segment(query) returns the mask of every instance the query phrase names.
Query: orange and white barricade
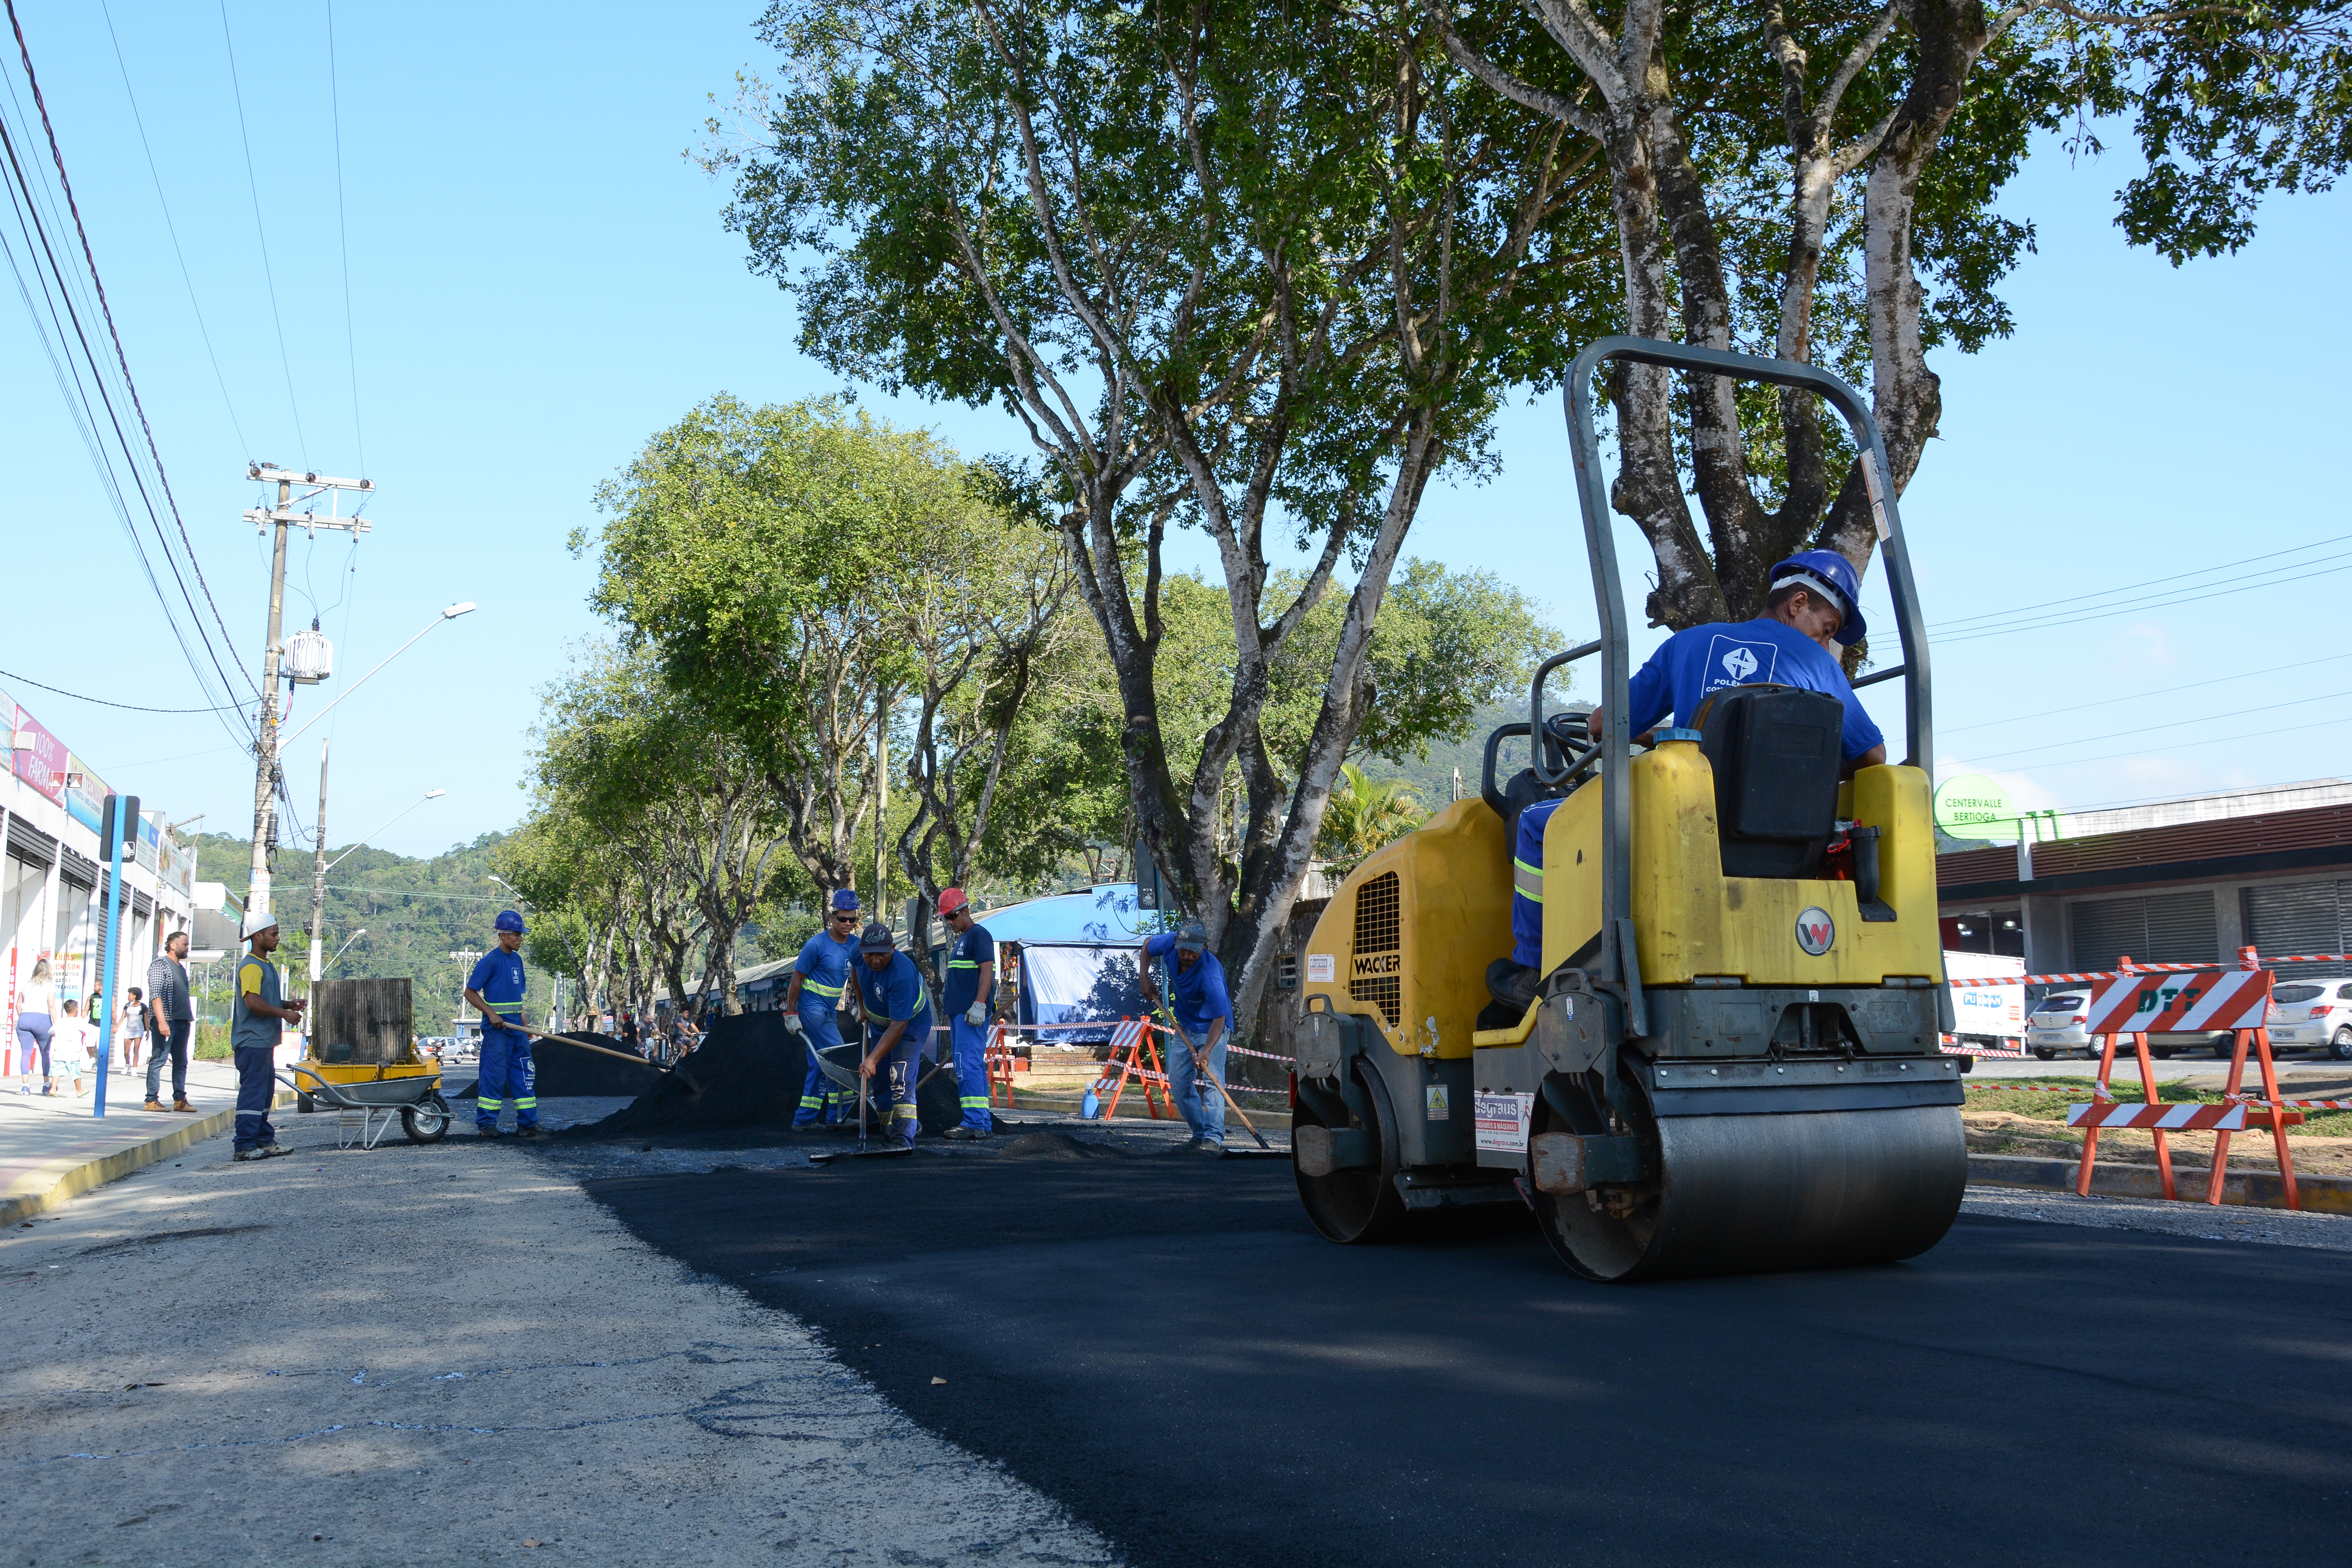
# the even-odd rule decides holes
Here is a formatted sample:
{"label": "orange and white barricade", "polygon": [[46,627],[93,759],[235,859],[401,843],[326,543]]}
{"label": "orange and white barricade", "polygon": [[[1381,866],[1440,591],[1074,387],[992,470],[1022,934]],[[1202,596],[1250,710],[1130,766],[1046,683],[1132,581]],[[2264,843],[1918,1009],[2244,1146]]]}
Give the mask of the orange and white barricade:
{"label": "orange and white barricade", "polygon": [[[2205,1201],[2218,1205],[2223,1191],[2229,1140],[2233,1131],[2269,1128],[2290,1209],[2300,1207],[2285,1129],[2305,1120],[2301,1112],[2282,1108],[2265,1022],[2273,984],[2272,972],[2253,966],[2253,950],[2246,949],[2236,970],[2180,965],[2134,966],[2127,956],[2119,961],[2117,973],[2102,980],[2090,1003],[2087,1033],[2105,1039],[2093,1102],[2071,1107],[2068,1121],[2084,1133],[2076,1192],[2089,1194],[2100,1131],[2125,1128],[2147,1129],[2154,1138],[2164,1197],[2177,1197],[2167,1138],[2168,1131],[2211,1130],[2217,1142]],[[2226,1028],[2235,1036],[2231,1064],[2221,1105],[2158,1102],[2147,1037],[2152,1033],[2217,1032]],[[2116,1100],[2109,1089],[2118,1040],[2131,1038],[2140,1071],[2144,1103],[2130,1107]],[[2264,1090],[2260,1101],[2240,1093],[2250,1048],[2256,1053]]]}

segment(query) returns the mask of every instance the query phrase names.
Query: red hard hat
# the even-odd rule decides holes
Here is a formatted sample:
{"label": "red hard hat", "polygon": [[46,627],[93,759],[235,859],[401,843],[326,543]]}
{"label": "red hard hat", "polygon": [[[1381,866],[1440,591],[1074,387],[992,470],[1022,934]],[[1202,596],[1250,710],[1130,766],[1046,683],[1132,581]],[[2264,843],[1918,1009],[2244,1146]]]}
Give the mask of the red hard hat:
{"label": "red hard hat", "polygon": [[970,900],[961,889],[951,888],[941,892],[938,903],[938,910],[943,917],[965,907]]}

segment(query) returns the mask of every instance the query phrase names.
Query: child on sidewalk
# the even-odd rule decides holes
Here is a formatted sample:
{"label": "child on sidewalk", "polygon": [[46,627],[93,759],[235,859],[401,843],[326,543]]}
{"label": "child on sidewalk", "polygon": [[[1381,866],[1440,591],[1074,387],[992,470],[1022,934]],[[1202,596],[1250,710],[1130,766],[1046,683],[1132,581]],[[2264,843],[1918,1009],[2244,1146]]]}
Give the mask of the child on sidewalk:
{"label": "child on sidewalk", "polygon": [[47,1057],[44,1094],[54,1094],[57,1079],[69,1079],[72,1097],[79,1097],[83,1093],[82,1080],[90,1072],[96,1047],[95,1031],[79,1015],[80,1003],[69,999],[62,1004],[62,1016],[54,1030]]}

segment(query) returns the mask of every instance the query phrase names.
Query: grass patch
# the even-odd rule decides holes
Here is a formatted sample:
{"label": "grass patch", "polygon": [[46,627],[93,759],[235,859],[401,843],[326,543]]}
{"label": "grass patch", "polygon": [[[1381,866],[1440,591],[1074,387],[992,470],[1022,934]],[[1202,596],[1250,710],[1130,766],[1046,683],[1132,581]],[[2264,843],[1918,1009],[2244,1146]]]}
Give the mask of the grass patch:
{"label": "grass patch", "polygon": [[[2036,1081],[2057,1092],[2042,1092],[1997,1085],[1967,1085],[1966,1110],[2007,1112],[2035,1121],[2063,1124],[2071,1106],[2093,1100],[2094,1077],[2042,1079]],[[2324,1136],[2352,1137],[2352,1112],[2322,1111],[2306,1113],[2308,1120],[2291,1132]],[[2184,1081],[2158,1082],[2157,1096],[2160,1103],[2221,1103],[2224,1098],[2218,1089],[2201,1089]],[[2136,1076],[2126,1078],[2119,1071],[2110,1087],[2118,1100],[2142,1102],[2141,1086]],[[2250,1068],[2247,1080],[2258,1089],[2259,1076]],[[2289,1089],[2283,1097],[2298,1098]]]}

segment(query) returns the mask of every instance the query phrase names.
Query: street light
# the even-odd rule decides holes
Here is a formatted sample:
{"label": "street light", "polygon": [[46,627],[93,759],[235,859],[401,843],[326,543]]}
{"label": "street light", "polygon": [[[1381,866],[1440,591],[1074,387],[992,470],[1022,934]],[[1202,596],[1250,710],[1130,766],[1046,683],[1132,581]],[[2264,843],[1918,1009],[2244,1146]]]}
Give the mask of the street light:
{"label": "street light", "polygon": [[386,665],[439,625],[476,610],[477,606],[473,602],[463,602],[447,606],[430,623],[364,675],[343,689],[341,693],[312,715],[300,726],[280,738],[278,743],[281,749],[324,716]]}
{"label": "street light", "polygon": [[[320,960],[323,948],[323,898],[326,874],[373,837],[425,802],[446,795],[445,790],[437,788],[427,791],[418,799],[354,843],[334,860],[317,867],[313,879],[314,884],[310,927],[309,976],[313,984],[320,979],[326,966]],[[322,842],[317,853],[323,859]]]}
{"label": "street light", "polygon": [[341,958],[356,941],[367,934],[367,928],[359,928],[321,968],[321,973]]}

